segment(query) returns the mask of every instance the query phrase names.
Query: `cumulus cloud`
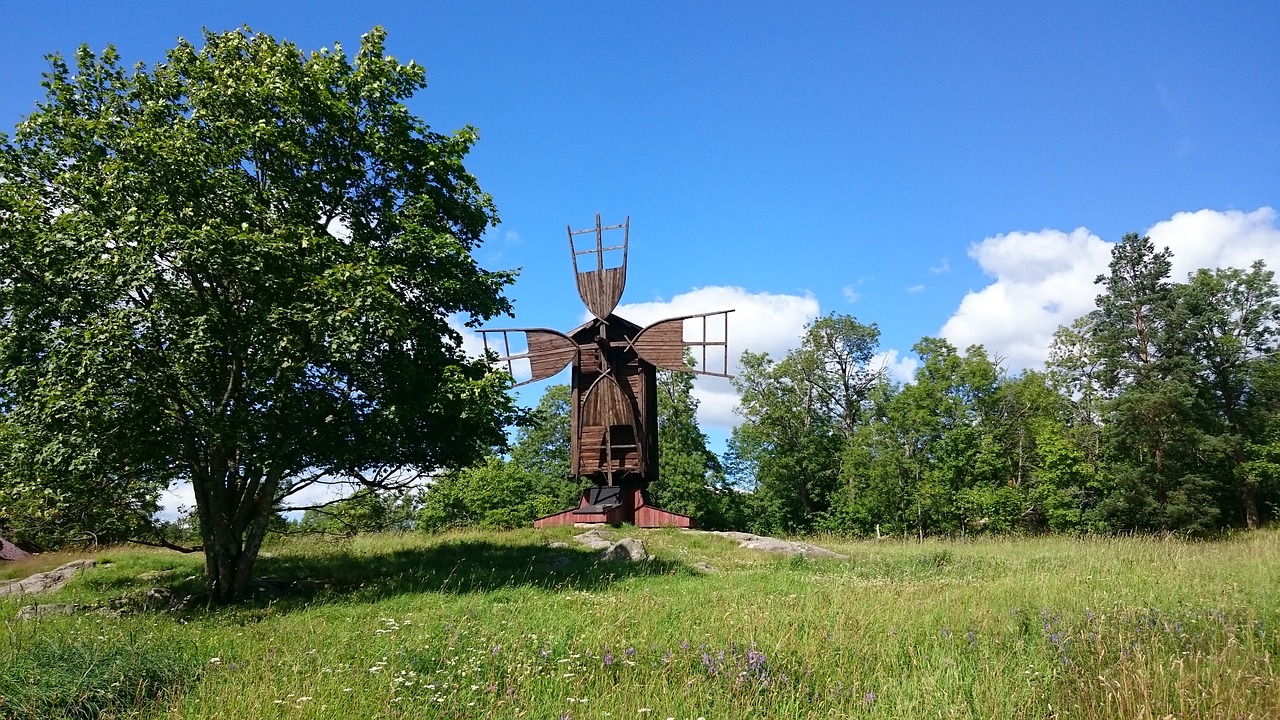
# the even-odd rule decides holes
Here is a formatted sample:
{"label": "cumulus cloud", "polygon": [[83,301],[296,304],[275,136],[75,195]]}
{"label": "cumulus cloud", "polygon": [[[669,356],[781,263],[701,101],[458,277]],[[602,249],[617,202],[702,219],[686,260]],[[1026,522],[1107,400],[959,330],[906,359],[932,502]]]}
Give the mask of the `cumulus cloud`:
{"label": "cumulus cloud", "polygon": [[914,382],[914,374],[919,366],[919,359],[913,356],[903,356],[897,349],[889,349],[874,356],[871,362],[871,368],[880,367],[891,380],[901,383]]}
{"label": "cumulus cloud", "polygon": [[1277,212],[1268,206],[1248,213],[1236,210],[1221,212],[1209,210],[1177,213],[1170,219],[1155,224],[1147,232],[1156,248],[1167,247],[1172,251],[1172,279],[1183,282],[1189,274],[1201,268],[1247,268],[1254,260],[1263,259],[1269,269],[1280,270],[1280,229],[1277,225]]}
{"label": "cumulus cloud", "polygon": [[[1081,227],[1069,233],[1049,228],[1038,232],[1015,232],[987,238],[971,246],[968,253],[994,281],[984,288],[967,294],[940,333],[959,348],[982,343],[991,355],[1003,358],[1010,371],[1041,365],[1047,357],[1049,344],[1057,327],[1071,322],[1093,309],[1099,289],[1093,282],[1097,275],[1107,272],[1112,244]],[[1252,212],[1204,210],[1178,214],[1146,231],[1157,248],[1168,246],[1173,252],[1172,279],[1180,281],[1197,268],[1246,267],[1255,259],[1264,259],[1270,268],[1280,267],[1280,230],[1276,226],[1276,211],[1265,207]]]}
{"label": "cumulus cloud", "polygon": [[906,288],[906,292],[914,294],[923,292],[927,288],[922,284],[917,284]]}

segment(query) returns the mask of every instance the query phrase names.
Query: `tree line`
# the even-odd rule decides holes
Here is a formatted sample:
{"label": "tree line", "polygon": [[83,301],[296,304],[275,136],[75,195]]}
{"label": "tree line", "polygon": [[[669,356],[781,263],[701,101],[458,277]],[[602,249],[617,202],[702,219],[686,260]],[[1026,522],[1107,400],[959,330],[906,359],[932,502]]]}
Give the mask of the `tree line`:
{"label": "tree line", "polygon": [[[697,420],[690,375],[667,372],[660,377],[660,474],[652,493],[657,504],[697,517],[703,525],[776,533],[832,532],[862,536],[913,536],[1019,532],[1177,532],[1203,534],[1230,527],[1255,527],[1274,518],[1280,495],[1280,364],[1276,356],[1280,300],[1273,274],[1259,261],[1247,269],[1199,270],[1180,283],[1172,280],[1169,250],[1156,250],[1150,239],[1130,233],[1114,248],[1108,273],[1098,276],[1097,309],[1056,332],[1044,368],[1011,374],[980,345],[960,350],[942,338],[924,337],[912,349],[920,361],[910,382],[895,382],[877,365],[879,329],[847,315],[831,314],[809,323],[798,347],[780,358],[744,352],[735,382],[741,419],[722,458],[710,452]],[[492,456],[483,466],[447,474],[423,494],[419,526],[430,529],[472,524],[512,528],[572,504],[579,486],[568,481],[568,388],[551,387],[507,457]]]}
{"label": "tree line", "polygon": [[1109,272],[1098,277],[1097,309],[1056,332],[1045,368],[1011,375],[980,345],[960,351],[942,338],[924,338],[912,348],[920,360],[911,383],[893,382],[874,366],[878,328],[835,314],[811,323],[800,346],[779,360],[747,352],[737,381],[743,421],[733,433],[726,464],[736,485],[750,497],[752,523],[761,530],[906,535],[1025,531],[1083,532],[1172,531],[1201,534],[1228,527],[1254,527],[1275,517],[1280,464],[1280,362],[1276,358],[1279,305],[1273,274],[1259,261],[1247,269],[1199,270],[1180,283],[1172,280],[1169,249],[1156,250],[1149,238],[1130,233],[1113,249]]}

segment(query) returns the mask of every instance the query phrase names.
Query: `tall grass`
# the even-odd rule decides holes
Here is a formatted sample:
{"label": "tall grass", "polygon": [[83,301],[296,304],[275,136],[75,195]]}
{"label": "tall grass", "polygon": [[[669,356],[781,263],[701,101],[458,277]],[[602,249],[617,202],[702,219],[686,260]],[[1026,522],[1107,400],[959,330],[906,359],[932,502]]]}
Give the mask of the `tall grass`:
{"label": "tall grass", "polygon": [[[231,608],[200,607],[180,618],[167,616],[47,618],[31,624],[6,619],[0,651],[60,667],[53,657],[118,646],[147,680],[146,691],[117,693],[109,712],[161,718],[730,718],[874,717],[879,718],[1280,718],[1280,685],[1274,669],[1280,620],[1280,533],[1268,531],[1201,543],[1147,539],[1043,539],[858,543],[829,538],[817,541],[850,556],[848,561],[792,560],[743,550],[715,536],[627,529],[645,541],[658,560],[636,565],[601,564],[585,551],[547,546],[568,539],[569,530],[457,534],[435,538],[400,535],[370,536],[340,543],[288,542],[269,549],[260,569],[270,591],[247,605]],[[167,583],[182,589],[193,568],[190,559],[152,551],[113,550],[113,565],[91,571],[63,592],[80,600]],[[137,575],[169,569],[159,581],[141,582]],[[112,671],[95,674],[94,687],[108,686]],[[0,718],[12,691],[0,684]],[[12,617],[17,603],[0,603],[0,617]],[[28,686],[48,685],[41,672]]]}

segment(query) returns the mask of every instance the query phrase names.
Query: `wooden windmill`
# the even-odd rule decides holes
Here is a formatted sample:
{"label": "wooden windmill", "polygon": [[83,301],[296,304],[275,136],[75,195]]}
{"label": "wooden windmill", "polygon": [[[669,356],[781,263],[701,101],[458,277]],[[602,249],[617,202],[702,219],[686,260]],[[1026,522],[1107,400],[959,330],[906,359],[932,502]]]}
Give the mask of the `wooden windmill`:
{"label": "wooden windmill", "polygon": [[[571,364],[571,477],[588,477],[594,486],[584,491],[577,507],[536,520],[535,526],[633,522],[638,527],[693,526],[692,518],[651,506],[645,489],[658,478],[657,397],[656,373],[659,368],[728,378],[727,321],[730,310],[669,318],[643,328],[613,313],[625,288],[629,238],[629,216],[623,224],[603,227],[597,213],[595,227],[568,233],[578,292],[593,319],[568,333],[542,328],[481,331],[486,350],[499,352],[499,360],[514,377],[517,366],[527,363],[530,377],[517,385],[552,377]],[[622,232],[621,244],[605,246],[605,233]],[[594,235],[594,243],[580,250],[578,243],[583,235]],[[693,351],[695,367],[686,366],[686,351]],[[511,351],[523,344],[526,350]]]}

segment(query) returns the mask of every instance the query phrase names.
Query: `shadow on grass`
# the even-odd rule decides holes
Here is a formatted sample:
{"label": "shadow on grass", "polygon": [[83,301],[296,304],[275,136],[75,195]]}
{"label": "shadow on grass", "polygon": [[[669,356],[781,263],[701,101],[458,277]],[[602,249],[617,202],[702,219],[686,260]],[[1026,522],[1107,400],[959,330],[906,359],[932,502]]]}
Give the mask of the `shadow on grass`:
{"label": "shadow on grass", "polygon": [[554,591],[566,589],[591,590],[602,588],[629,578],[695,573],[683,564],[653,558],[640,562],[606,561],[588,549],[556,548],[539,545],[509,545],[476,540],[455,540],[429,547],[392,550],[384,553],[338,550],[324,555],[267,557],[259,559],[252,597],[242,607],[270,605],[275,612],[285,612],[319,604],[375,601],[403,594],[434,592],[457,594],[482,593],[505,589],[533,588]]}

